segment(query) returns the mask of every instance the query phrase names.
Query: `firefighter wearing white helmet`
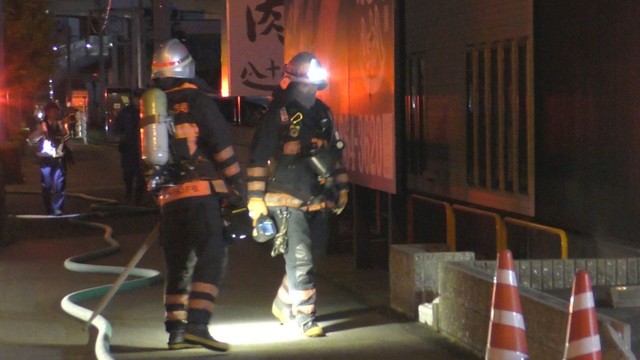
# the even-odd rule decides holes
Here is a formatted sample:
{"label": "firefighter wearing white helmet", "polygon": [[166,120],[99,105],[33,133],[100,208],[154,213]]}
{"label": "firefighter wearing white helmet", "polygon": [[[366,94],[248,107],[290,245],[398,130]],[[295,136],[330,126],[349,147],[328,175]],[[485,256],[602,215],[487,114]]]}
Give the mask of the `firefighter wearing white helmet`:
{"label": "firefighter wearing white helmet", "polygon": [[163,78],[175,78],[190,79],[195,77],[195,63],[191,55],[185,46],[178,39],[172,39],[161,45],[160,49],[153,54],[152,71],[151,75],[152,79]]}
{"label": "firefighter wearing white helmet", "polygon": [[[154,53],[152,67],[152,84],[157,89],[150,89],[143,96],[142,143],[147,163],[155,169],[151,184],[161,209],[161,237],[167,270],[165,289],[165,327],[169,335],[168,345],[171,350],[199,346],[218,351],[228,351],[229,345],[212,338],[208,328],[226,262],[226,244],[223,234],[223,221],[220,204],[224,198],[242,205],[246,196],[246,184],[229,137],[228,125],[209,93],[213,92],[205,82],[195,76],[195,63],[186,47],[175,38],[165,43]],[[167,147],[157,140],[159,134],[166,133],[170,128]],[[144,139],[146,130],[150,138]]]}
{"label": "firefighter wearing white helmet", "polygon": [[[257,240],[264,241],[265,237],[261,230],[267,215],[276,221],[278,230],[273,241],[272,256],[283,254],[286,265],[286,272],[272,305],[272,313],[282,323],[294,320],[308,338],[324,336],[324,329],[316,322],[314,266],[314,259],[323,254],[326,243],[326,225],[327,209],[339,214],[346,206],[349,186],[347,173],[343,164],[341,151],[344,146],[337,133],[329,107],[316,97],[317,91],[325,88],[328,83],[328,72],[314,55],[308,52],[303,52],[294,56],[287,64],[279,88],[274,91],[273,99],[256,132],[252,143],[250,163],[247,170],[248,209],[256,227],[254,233],[259,236]],[[267,165],[272,158],[276,166],[270,170]]]}

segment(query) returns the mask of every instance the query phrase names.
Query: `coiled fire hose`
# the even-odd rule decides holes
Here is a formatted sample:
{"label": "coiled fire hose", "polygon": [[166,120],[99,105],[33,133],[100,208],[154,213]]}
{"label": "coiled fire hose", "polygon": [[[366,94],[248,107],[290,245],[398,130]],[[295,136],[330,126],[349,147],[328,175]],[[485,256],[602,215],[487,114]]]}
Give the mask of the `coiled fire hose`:
{"label": "coiled fire hose", "polygon": [[[60,216],[38,215],[10,215],[9,218],[28,220],[35,219],[57,219],[68,221],[74,225],[83,226],[103,230],[103,239],[109,247],[96,251],[70,257],[64,261],[64,267],[68,270],[76,272],[120,275],[113,285],[105,285],[77,291],[67,295],[60,301],[61,308],[68,314],[86,323],[85,329],[92,325],[97,330],[97,334],[94,346],[94,351],[97,359],[113,359],[110,349],[110,341],[113,329],[107,319],[100,315],[112,297],[117,293],[142,288],[160,281],[162,276],[159,271],[152,269],[136,268],[135,266],[159,234],[159,225],[155,226],[142,245],[126,267],[86,264],[86,262],[98,259],[118,252],[121,248],[120,244],[112,237],[113,229],[105,224],[81,220],[98,214],[95,213],[88,213],[84,214],[69,214]],[[98,202],[92,209],[109,209],[109,212],[148,213],[150,209],[144,208],[136,209],[114,206],[118,204],[116,200],[95,197],[78,193],[68,193],[67,196]],[[82,301],[103,297],[97,308],[93,311],[78,305]],[[7,191],[8,194],[29,195],[39,195],[42,193],[35,191]],[[128,276],[133,276],[139,279],[125,281]]]}

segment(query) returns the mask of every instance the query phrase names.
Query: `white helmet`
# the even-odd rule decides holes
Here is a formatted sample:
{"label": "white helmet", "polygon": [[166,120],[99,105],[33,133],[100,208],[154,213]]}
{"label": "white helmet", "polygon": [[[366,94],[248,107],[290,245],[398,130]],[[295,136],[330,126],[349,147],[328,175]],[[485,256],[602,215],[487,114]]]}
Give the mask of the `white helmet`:
{"label": "white helmet", "polygon": [[161,45],[154,53],[153,55],[151,79],[168,77],[179,78],[195,78],[195,62],[186,47],[177,39],[171,39]]}
{"label": "white helmet", "polygon": [[327,85],[328,77],[328,73],[326,69],[322,67],[319,60],[312,54],[308,52],[301,52],[294,56],[285,66],[284,75],[279,85],[285,90],[291,82],[294,82],[318,85],[318,90],[324,89]]}

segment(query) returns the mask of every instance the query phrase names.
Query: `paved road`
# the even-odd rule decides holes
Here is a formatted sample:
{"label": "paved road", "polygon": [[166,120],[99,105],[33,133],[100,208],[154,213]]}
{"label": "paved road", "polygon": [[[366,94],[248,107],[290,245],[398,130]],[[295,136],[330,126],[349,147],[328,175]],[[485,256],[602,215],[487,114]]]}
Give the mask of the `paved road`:
{"label": "paved road", "polygon": [[[116,359],[168,359],[225,357],[239,359],[477,359],[421,324],[407,321],[388,309],[388,274],[381,269],[355,270],[350,254],[329,255],[320,265],[317,284],[319,320],[329,335],[319,339],[304,339],[297,329],[279,325],[270,314],[270,305],[283,273],[282,258],[271,259],[267,247],[249,240],[231,245],[229,268],[211,327],[215,337],[232,343],[232,351],[220,354],[201,349],[174,351],[165,350],[166,335],[163,330],[162,285],[158,284],[117,295],[104,313],[113,326],[111,349]],[[61,264],[68,257],[105,247],[99,231],[80,227],[65,220],[20,220],[13,224],[14,242],[0,250],[0,359],[94,359],[90,334],[84,331],[80,322],[62,312],[59,305],[60,299],[72,291],[113,282],[115,276],[68,272]],[[117,151],[111,146],[79,145],[76,150],[77,165],[69,170],[69,191],[121,200],[124,191],[121,185]],[[98,264],[125,265],[158,219],[156,214],[137,215],[127,214],[94,219],[114,227],[114,237],[122,246],[121,252],[94,262]],[[8,194],[8,212],[15,214],[44,213],[39,196]],[[25,184],[9,186],[10,191],[38,190],[39,182],[36,162],[27,154],[23,160]],[[162,270],[163,265],[160,247],[156,245],[151,248],[138,266]],[[69,199],[66,212],[90,212],[91,202],[80,199]],[[92,300],[82,304],[92,309],[98,301]]]}

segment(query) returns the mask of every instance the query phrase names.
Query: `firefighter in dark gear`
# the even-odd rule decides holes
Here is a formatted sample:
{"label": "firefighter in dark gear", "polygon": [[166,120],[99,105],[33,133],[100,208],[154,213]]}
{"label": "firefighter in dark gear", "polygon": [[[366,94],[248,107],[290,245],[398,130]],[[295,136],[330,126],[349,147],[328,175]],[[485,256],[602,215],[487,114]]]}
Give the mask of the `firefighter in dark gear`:
{"label": "firefighter in dark gear", "polygon": [[57,103],[50,102],[45,105],[44,110],[45,114],[43,120],[35,131],[30,134],[29,139],[30,143],[37,143],[39,148],[36,154],[40,159],[41,184],[42,188],[42,196],[45,208],[48,215],[54,215],[58,216],[63,214],[64,204],[66,192],[66,180],[67,162],[71,155],[71,151],[67,145],[67,143],[70,137],[64,126],[61,117],[61,111]]}
{"label": "firefighter in dark gear", "polygon": [[122,171],[122,176],[125,186],[125,202],[137,205],[141,203],[146,186],[141,160],[140,127],[140,111],[138,107],[139,96],[137,89],[132,95],[131,102],[124,107],[117,115],[113,126],[114,130],[120,137],[118,147],[120,154],[120,163]]}
{"label": "firefighter in dark gear", "polygon": [[[286,273],[272,305],[272,313],[282,323],[294,319],[307,337],[324,336],[323,328],[316,322],[313,244],[325,241],[316,236],[327,232],[313,230],[325,228],[325,210],[332,210],[339,214],[348,202],[348,176],[343,164],[340,149],[343,145],[335,128],[330,109],[315,94],[327,86],[327,73],[313,53],[303,52],[295,56],[287,63],[280,88],[275,91],[271,103],[256,132],[252,143],[250,164],[247,169],[248,209],[254,222],[267,215],[275,220],[280,231],[275,237],[272,255],[283,253],[286,264]],[[319,168],[329,169],[323,173],[313,163],[322,153],[324,161]]]}
{"label": "firefighter in dark gear", "polygon": [[70,108],[70,104],[67,104],[67,113],[65,117],[64,122],[71,138],[75,138],[78,136],[76,126],[77,128],[77,114],[79,111],[79,109],[71,107]]}
{"label": "firefighter in dark gear", "polygon": [[[152,85],[164,91],[169,112],[173,114],[173,135],[170,141],[171,160],[164,166],[169,177],[168,182],[152,189],[161,208],[161,237],[167,269],[165,293],[165,326],[169,336],[168,346],[171,350],[199,346],[218,351],[227,351],[230,345],[212,338],[208,329],[226,263],[226,244],[223,237],[223,220],[221,212],[221,202],[227,195],[235,194],[227,199],[243,203],[246,196],[246,188],[240,166],[230,142],[228,125],[209,93],[211,89],[200,79],[195,77],[195,63],[185,46],[175,38],[164,43],[154,54],[152,66]],[[145,122],[149,121],[143,112],[142,127],[144,132]]]}

